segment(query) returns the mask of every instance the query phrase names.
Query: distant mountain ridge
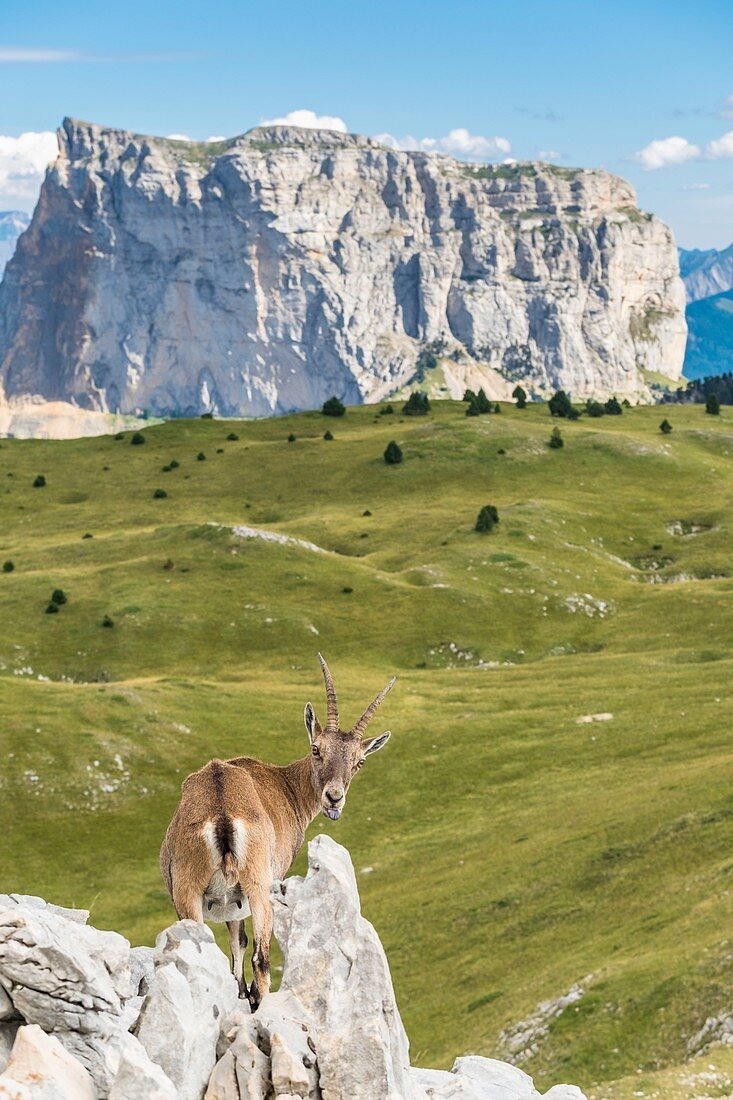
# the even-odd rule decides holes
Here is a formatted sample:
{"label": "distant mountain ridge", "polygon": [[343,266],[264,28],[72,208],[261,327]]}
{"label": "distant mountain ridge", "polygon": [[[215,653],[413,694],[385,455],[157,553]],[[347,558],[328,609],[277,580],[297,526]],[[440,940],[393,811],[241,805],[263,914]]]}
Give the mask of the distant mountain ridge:
{"label": "distant mountain ridge", "polygon": [[17,240],[20,235],[30,224],[30,216],[22,211],[12,210],[14,211],[0,211],[0,278],[5,266],[14,253]]}
{"label": "distant mountain ridge", "polygon": [[679,249],[680,261],[680,273],[684,283],[688,302],[694,302],[733,289],[733,243],[725,249],[691,250]]}
{"label": "distant mountain ridge", "polygon": [[683,368],[684,377],[692,380],[733,371],[733,243],[726,249],[691,250],[679,249],[681,274],[687,297],[686,317],[688,326],[688,337]]}

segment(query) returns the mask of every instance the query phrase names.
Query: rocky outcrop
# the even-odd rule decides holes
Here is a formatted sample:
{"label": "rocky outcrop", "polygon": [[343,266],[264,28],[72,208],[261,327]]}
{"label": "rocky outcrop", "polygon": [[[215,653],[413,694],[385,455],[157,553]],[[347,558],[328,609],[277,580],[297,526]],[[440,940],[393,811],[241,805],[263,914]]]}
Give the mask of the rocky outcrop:
{"label": "rocky outcrop", "polygon": [[[0,1030],[13,1028],[13,1046],[0,1080],[0,1100],[226,1100],[479,1100],[542,1100],[530,1077],[516,1066],[477,1056],[459,1058],[450,1072],[410,1068],[408,1043],[396,1003],[386,957],[374,928],[361,916],[354,870],[347,852],[326,835],[310,843],[308,874],[275,885],[273,895],[276,933],[286,959],[280,991],[266,995],[254,1016],[245,1001],[237,1001],[237,985],[208,927],[182,920],[161,933],[154,949],[132,948],[119,936],[87,926],[85,912],[54,907],[36,898],[0,895]],[[545,1100],[585,1100],[580,1089],[560,1084],[544,1095]]]}
{"label": "rocky outcrop", "polygon": [[206,144],[156,139],[66,119],[59,133],[59,157],[46,176],[31,226],[21,237],[0,287],[0,388],[8,399],[31,395],[101,411],[168,415],[262,415],[317,406],[334,392],[347,402],[376,401],[420,377],[437,393],[454,396],[482,384],[492,398],[507,397],[517,380],[537,395],[562,386],[576,396],[643,393],[646,370],[679,377],[685,345],[684,296],[672,234],[662,222],[637,210],[632,186],[604,171],[560,168],[538,163],[475,165],[432,154],[394,151],[364,137],[284,127],[259,128],[230,141]]}

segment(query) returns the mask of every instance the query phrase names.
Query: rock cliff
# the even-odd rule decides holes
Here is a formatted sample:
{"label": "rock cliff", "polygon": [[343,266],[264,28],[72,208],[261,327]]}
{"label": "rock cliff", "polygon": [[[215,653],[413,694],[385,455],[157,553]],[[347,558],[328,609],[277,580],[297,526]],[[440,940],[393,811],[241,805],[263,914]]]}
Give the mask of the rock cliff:
{"label": "rock cliff", "polygon": [[684,295],[672,233],[660,220],[637,209],[631,185],[604,171],[560,168],[540,163],[478,165],[420,152],[395,152],[365,137],[286,127],[259,128],[228,141],[204,144],[158,139],[66,119],[59,132],[59,157],[46,176],[31,226],[21,237],[0,287],[0,389],[6,400],[31,395],[105,412],[193,415],[211,410],[223,415],[262,415],[317,406],[333,392],[349,403],[381,399],[427,371],[434,390],[459,397],[466,384],[483,384],[492,398],[507,397],[517,380],[536,394],[561,387],[578,396],[643,393],[645,369],[678,378],[685,345]]}
{"label": "rock cliff", "polygon": [[[310,843],[308,874],[274,886],[275,931],[286,961],[280,991],[266,995],[254,1016],[246,1002],[237,1000],[237,986],[209,928],[190,921],[177,922],[159,935],[155,950],[131,947],[121,936],[87,926],[85,911],[64,909],[29,896],[0,895],[0,1100],[272,1100],[542,1100],[530,1077],[519,1068],[499,1061],[473,1056],[459,1058],[450,1072],[410,1068],[408,1042],[397,1007],[386,957],[374,928],[361,915],[354,871],[347,851],[323,834]],[[575,1086],[556,1085],[545,1096],[545,1100],[585,1100]]]}

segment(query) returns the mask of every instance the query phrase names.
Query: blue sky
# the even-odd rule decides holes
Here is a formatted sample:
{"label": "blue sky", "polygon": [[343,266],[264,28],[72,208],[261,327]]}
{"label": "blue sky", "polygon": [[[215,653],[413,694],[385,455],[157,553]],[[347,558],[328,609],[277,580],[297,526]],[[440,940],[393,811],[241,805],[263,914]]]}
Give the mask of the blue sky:
{"label": "blue sky", "polygon": [[266,4],[223,1],[210,5],[129,0],[110,7],[86,0],[0,0],[0,207],[32,204],[43,154],[28,136],[55,129],[64,114],[156,135],[185,134],[196,139],[239,133],[260,122],[304,109],[343,120],[350,130],[374,135],[388,133],[398,141],[431,139],[434,149],[464,149],[474,156],[536,158],[542,154],[568,165],[604,166],[634,182],[642,206],[669,220],[682,246],[727,246],[733,238],[733,3],[714,0],[651,2],[550,0],[501,2],[386,0]]}

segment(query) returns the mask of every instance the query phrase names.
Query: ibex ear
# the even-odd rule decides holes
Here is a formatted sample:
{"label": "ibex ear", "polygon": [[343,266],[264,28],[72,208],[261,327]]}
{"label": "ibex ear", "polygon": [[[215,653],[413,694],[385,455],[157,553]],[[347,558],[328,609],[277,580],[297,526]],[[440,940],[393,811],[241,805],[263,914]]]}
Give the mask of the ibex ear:
{"label": "ibex ear", "polygon": [[385,746],[391,735],[391,731],[388,731],[374,738],[362,740],[362,745],[365,756],[378,751]]}
{"label": "ibex ear", "polygon": [[311,744],[312,744],[316,736],[322,732],[321,726],[316,717],[312,703],[308,702],[304,709],[304,720],[306,729],[308,733]]}

